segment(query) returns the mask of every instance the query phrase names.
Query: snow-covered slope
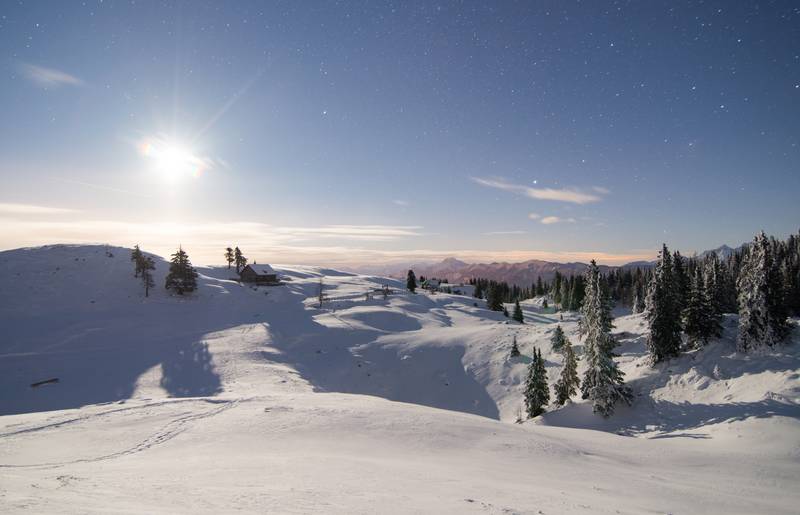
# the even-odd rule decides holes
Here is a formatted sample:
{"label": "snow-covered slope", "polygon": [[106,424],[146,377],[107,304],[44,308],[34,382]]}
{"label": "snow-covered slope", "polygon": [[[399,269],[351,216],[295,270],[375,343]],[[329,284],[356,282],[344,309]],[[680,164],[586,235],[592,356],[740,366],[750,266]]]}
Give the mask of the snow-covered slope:
{"label": "snow-covered slope", "polygon": [[[637,396],[633,406],[604,421],[580,401],[518,426],[526,364],[534,346],[542,349],[552,384],[560,371],[561,357],[549,350],[549,335],[559,322],[580,352],[575,313],[561,316],[541,307],[541,298],[523,303],[527,324],[515,324],[470,298],[443,294],[408,294],[397,281],[309,267],[274,266],[284,281],[283,286],[254,288],[235,282],[233,270],[203,267],[197,293],[184,297],[172,296],[162,288],[166,264],[158,259],[155,288],[147,299],[133,273],[128,250],[95,246],[56,246],[0,253],[0,470],[0,500],[10,508],[56,511],[142,511],[415,512],[561,513],[566,512],[793,512],[800,498],[795,490],[800,464],[800,357],[794,344],[767,356],[743,356],[734,352],[735,317],[727,318],[725,338],[654,369],[645,363],[643,319],[637,314],[616,318],[621,368]],[[515,334],[524,355],[511,360],[507,354]],[[386,299],[368,293],[386,284],[396,291]],[[321,277],[328,299],[320,310],[316,300]],[[60,382],[32,389],[31,383],[53,378]]]}

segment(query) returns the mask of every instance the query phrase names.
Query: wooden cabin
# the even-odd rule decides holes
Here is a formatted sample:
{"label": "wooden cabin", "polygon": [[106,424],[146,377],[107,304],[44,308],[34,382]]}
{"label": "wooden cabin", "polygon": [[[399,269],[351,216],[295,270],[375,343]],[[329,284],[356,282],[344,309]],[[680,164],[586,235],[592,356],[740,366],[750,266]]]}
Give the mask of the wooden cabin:
{"label": "wooden cabin", "polygon": [[277,274],[271,266],[267,265],[252,264],[244,267],[240,272],[240,278],[242,282],[261,284],[279,284]]}

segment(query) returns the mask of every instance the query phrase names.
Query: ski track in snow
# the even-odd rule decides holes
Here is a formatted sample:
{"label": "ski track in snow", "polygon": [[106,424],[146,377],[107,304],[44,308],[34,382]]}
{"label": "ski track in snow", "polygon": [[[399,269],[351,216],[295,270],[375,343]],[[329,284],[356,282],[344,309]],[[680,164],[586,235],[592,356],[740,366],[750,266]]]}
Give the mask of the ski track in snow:
{"label": "ski track in snow", "polygon": [[118,414],[122,412],[139,411],[161,406],[172,405],[182,402],[197,402],[214,404],[219,406],[203,412],[186,411],[182,413],[142,441],[133,446],[120,451],[91,458],[83,458],[60,462],[27,464],[21,465],[0,463],[0,468],[55,468],[78,463],[89,463],[113,459],[145,451],[159,445],[163,444],[176,437],[191,427],[191,423],[203,420],[217,415],[236,406],[241,400],[232,400],[228,401],[207,399],[158,402],[139,406],[116,409],[73,418],[53,423],[0,434],[0,439],[9,438],[24,434],[57,429],[66,425],[86,422],[96,418],[104,417]]}

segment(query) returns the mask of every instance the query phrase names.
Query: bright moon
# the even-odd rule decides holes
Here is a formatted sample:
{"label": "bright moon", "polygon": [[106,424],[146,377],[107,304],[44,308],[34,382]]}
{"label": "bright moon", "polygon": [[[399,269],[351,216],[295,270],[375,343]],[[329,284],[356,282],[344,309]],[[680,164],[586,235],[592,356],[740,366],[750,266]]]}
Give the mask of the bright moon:
{"label": "bright moon", "polygon": [[209,167],[206,161],[201,158],[196,156],[189,148],[179,143],[165,140],[151,140],[142,144],[141,149],[141,153],[152,162],[156,171],[160,174],[167,178],[176,178],[185,175],[199,176],[201,172]]}

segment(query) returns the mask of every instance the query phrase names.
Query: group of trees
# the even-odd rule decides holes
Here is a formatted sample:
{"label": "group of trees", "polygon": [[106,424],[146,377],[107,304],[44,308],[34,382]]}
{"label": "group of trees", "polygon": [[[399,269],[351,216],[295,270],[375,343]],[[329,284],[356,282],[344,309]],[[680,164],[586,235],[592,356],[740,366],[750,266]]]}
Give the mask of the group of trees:
{"label": "group of trees", "polygon": [[796,239],[783,242],[768,238],[762,231],[748,248],[743,260],[737,283],[739,311],[739,330],[737,344],[739,351],[756,350],[773,346],[784,341],[790,333],[788,317],[793,312],[797,314],[800,279],[800,242]]}
{"label": "group of trees", "polygon": [[[611,311],[612,291],[630,299],[634,312],[644,312],[648,325],[647,348],[653,365],[678,355],[685,350],[699,347],[722,334],[722,314],[738,310],[737,349],[744,353],[770,348],[786,340],[791,330],[789,317],[800,315],[800,234],[782,242],[761,232],[747,245],[723,259],[715,253],[687,259],[663,246],[655,266],[652,270],[616,271],[603,275],[593,260],[582,280],[583,294],[579,332],[584,339],[584,357],[586,371],[580,385],[583,398],[591,400],[595,412],[605,416],[611,415],[617,402],[631,403],[631,391],[624,383],[624,376],[614,361]],[[555,388],[557,404],[562,404],[573,395],[577,385],[576,360],[568,340],[559,326],[554,333],[552,341],[553,350],[564,354],[564,367]],[[539,369],[541,357],[537,350],[526,381],[525,400],[529,416],[540,414],[545,405],[536,404],[545,398],[537,389],[542,373]],[[570,282],[556,277],[561,291]]]}
{"label": "group of trees", "polygon": [[146,255],[142,252],[137,243],[131,253],[131,260],[134,264],[135,277],[141,277],[142,283],[145,289],[145,296],[149,298],[149,289],[154,286],[154,282],[152,273],[155,269],[155,263],[152,257]]}
{"label": "group of trees", "polygon": [[[647,344],[651,359],[654,364],[679,355],[683,350],[704,345],[711,338],[720,336],[722,331],[721,321],[723,313],[738,311],[739,321],[737,348],[742,353],[771,347],[785,340],[790,332],[789,315],[800,315],[800,238],[793,235],[785,242],[770,238],[761,232],[750,243],[731,255],[725,262],[713,253],[701,259],[685,259],[678,253],[671,254],[664,244],[655,268],[650,276],[645,303],[645,310],[649,328]],[[683,342],[684,333],[688,346]]]}
{"label": "group of trees", "polygon": [[[179,247],[178,251],[171,256],[170,264],[168,273],[166,277],[165,288],[169,290],[171,289],[180,295],[194,291],[197,286],[196,280],[198,275],[191,263],[187,254],[183,249]],[[152,257],[146,256],[136,244],[131,253],[131,260],[134,264],[134,277],[141,277],[142,282],[145,289],[145,296],[148,297],[150,288],[154,287],[153,272],[155,269],[155,262]]]}
{"label": "group of trees", "polygon": [[224,256],[228,266],[229,270],[234,263],[236,270],[237,274],[247,265],[248,261],[246,257],[242,253],[238,246],[234,247],[236,248],[227,247]]}
{"label": "group of trees", "polygon": [[[624,376],[615,363],[613,349],[617,345],[611,333],[612,328],[611,305],[607,289],[596,263],[592,261],[583,279],[585,297],[581,307],[582,318],[579,324],[579,333],[584,339],[584,357],[586,368],[582,382],[577,377],[577,359],[571,344],[560,325],[556,327],[551,340],[551,349],[564,355],[564,364],[554,388],[557,405],[562,405],[575,395],[580,386],[582,398],[591,401],[594,412],[606,417],[610,416],[618,402],[631,403],[632,395],[630,388],[624,384]],[[529,367],[525,390],[525,404],[529,417],[539,416],[549,402],[549,391],[547,387],[547,377],[540,351],[534,349],[534,355]],[[512,356],[516,346],[515,338]]]}

